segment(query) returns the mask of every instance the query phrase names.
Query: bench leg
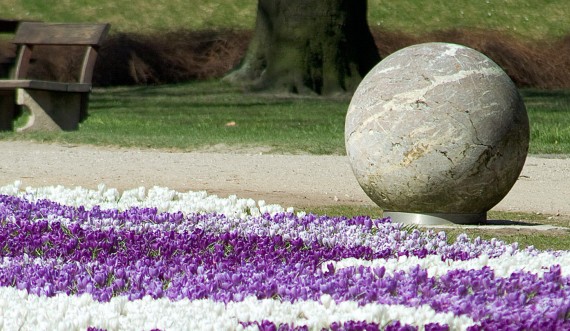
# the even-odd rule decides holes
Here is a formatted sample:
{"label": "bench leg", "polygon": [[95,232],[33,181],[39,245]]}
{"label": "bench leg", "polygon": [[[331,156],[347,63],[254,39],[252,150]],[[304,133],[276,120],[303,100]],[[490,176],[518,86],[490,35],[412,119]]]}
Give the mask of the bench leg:
{"label": "bench leg", "polygon": [[81,105],[80,109],[79,122],[82,122],[87,119],[88,115],[88,111],[89,99],[90,93],[82,93],[81,96]]}
{"label": "bench leg", "polygon": [[13,131],[13,120],[16,112],[17,106],[15,102],[15,90],[0,90],[0,131]]}
{"label": "bench leg", "polygon": [[67,131],[77,130],[78,126],[82,101],[82,93],[56,92],[51,91],[18,89],[17,96],[17,103],[26,107],[30,110],[30,118],[27,124],[23,127],[18,129],[18,131],[58,131],[62,130]]}

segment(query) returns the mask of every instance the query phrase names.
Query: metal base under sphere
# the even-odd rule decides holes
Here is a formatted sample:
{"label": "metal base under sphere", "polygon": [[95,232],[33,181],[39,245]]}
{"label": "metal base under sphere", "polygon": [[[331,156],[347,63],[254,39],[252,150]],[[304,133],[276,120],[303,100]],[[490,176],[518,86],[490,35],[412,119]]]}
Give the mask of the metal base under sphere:
{"label": "metal base under sphere", "polygon": [[383,213],[383,217],[390,217],[393,222],[398,223],[422,225],[441,225],[474,224],[482,224],[486,222],[487,218],[487,213],[471,214],[434,213],[419,213],[393,212],[387,211]]}

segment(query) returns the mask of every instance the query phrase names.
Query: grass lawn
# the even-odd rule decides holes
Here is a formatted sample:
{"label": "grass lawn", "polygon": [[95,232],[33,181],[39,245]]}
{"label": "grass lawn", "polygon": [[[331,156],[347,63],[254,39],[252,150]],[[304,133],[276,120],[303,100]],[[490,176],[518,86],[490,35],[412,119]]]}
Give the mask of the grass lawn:
{"label": "grass lawn", "polygon": [[175,85],[124,87],[100,89],[94,91],[90,103],[89,117],[76,132],[50,133],[28,133],[24,134],[2,133],[0,138],[19,139],[31,139],[40,141],[151,148],[174,149],[187,151],[207,148],[221,144],[235,148],[269,146],[273,152],[286,153],[338,154],[344,153],[343,127],[348,101],[267,96],[241,93],[235,87],[219,82],[210,81]]}
{"label": "grass lawn", "polygon": [[537,154],[570,154],[570,91],[549,91],[523,90],[522,92],[529,115],[531,130],[531,140],[530,153]]}
{"label": "grass lawn", "polygon": [[[174,0],[159,2],[146,0],[126,1],[96,0],[66,1],[64,5],[53,5],[52,1],[38,0],[2,0],[0,4],[0,12],[4,18],[10,18],[68,22],[77,21],[102,21],[112,23],[112,32],[125,31],[145,32],[185,28],[189,29],[224,28],[250,29],[255,25],[256,1],[246,0],[219,0],[209,1],[187,0]],[[486,1],[458,0],[452,2],[441,0],[426,1],[416,0],[394,1],[368,0],[368,20],[371,27],[379,26],[385,29],[414,33],[453,28],[474,28],[498,30],[514,35],[531,39],[558,38],[570,32],[570,7],[565,0],[490,0]]]}
{"label": "grass lawn", "polygon": [[[233,149],[264,147],[275,153],[344,154],[344,120],[349,100],[336,100],[316,98],[278,97],[255,94],[243,94],[237,88],[218,81],[209,81],[172,85],[123,87],[96,89],[91,96],[89,118],[82,123],[79,131],[55,133],[0,133],[0,139],[19,139],[77,144],[167,149],[188,151],[208,149],[220,145]],[[531,135],[530,154],[570,154],[570,91],[552,91],[522,90],[531,123]]]}

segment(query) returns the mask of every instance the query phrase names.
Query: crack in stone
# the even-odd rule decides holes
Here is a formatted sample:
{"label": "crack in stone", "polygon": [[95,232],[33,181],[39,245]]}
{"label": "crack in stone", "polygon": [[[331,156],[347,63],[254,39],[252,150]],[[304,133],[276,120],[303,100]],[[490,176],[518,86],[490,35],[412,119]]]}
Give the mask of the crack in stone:
{"label": "crack in stone", "polygon": [[468,116],[468,119],[471,124],[472,128],[475,133],[474,137],[476,140],[475,145],[480,145],[490,147],[487,145],[483,144],[480,138],[479,137],[478,131],[474,123],[473,122],[472,118]]}
{"label": "crack in stone", "polygon": [[455,166],[455,162],[448,156],[448,152],[447,151],[439,150],[436,149],[436,151],[443,155],[446,159],[447,158],[450,163]]}

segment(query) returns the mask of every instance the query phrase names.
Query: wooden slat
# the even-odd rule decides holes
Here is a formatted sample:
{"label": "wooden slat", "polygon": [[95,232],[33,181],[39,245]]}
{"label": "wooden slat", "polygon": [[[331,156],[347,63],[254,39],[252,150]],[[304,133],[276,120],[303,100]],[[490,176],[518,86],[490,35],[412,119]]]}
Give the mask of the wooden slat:
{"label": "wooden slat", "polygon": [[91,92],[92,88],[92,84],[84,83],[68,83],[67,90],[69,92]]}
{"label": "wooden slat", "polygon": [[91,92],[91,84],[77,83],[65,83],[48,81],[36,80],[21,80],[0,80],[0,90],[7,89],[23,88],[30,89],[36,89],[53,91],[68,92]]}
{"label": "wooden slat", "polygon": [[85,53],[83,60],[79,82],[82,83],[89,83],[92,81],[92,77],[95,64],[98,53],[96,49],[90,46],[86,46],[88,47]]}
{"label": "wooden slat", "polygon": [[15,36],[13,42],[17,44],[59,45],[100,45],[108,32],[110,24],[98,24],[76,23],[77,24],[26,22],[22,22],[19,26]]}
{"label": "wooden slat", "polygon": [[0,90],[13,90],[17,88],[24,88],[28,86],[30,81],[26,80],[0,80]]}
{"label": "wooden slat", "polygon": [[19,48],[16,64],[16,68],[14,74],[14,79],[21,79],[26,77],[29,66],[30,61],[33,48],[33,46],[23,45]]}

